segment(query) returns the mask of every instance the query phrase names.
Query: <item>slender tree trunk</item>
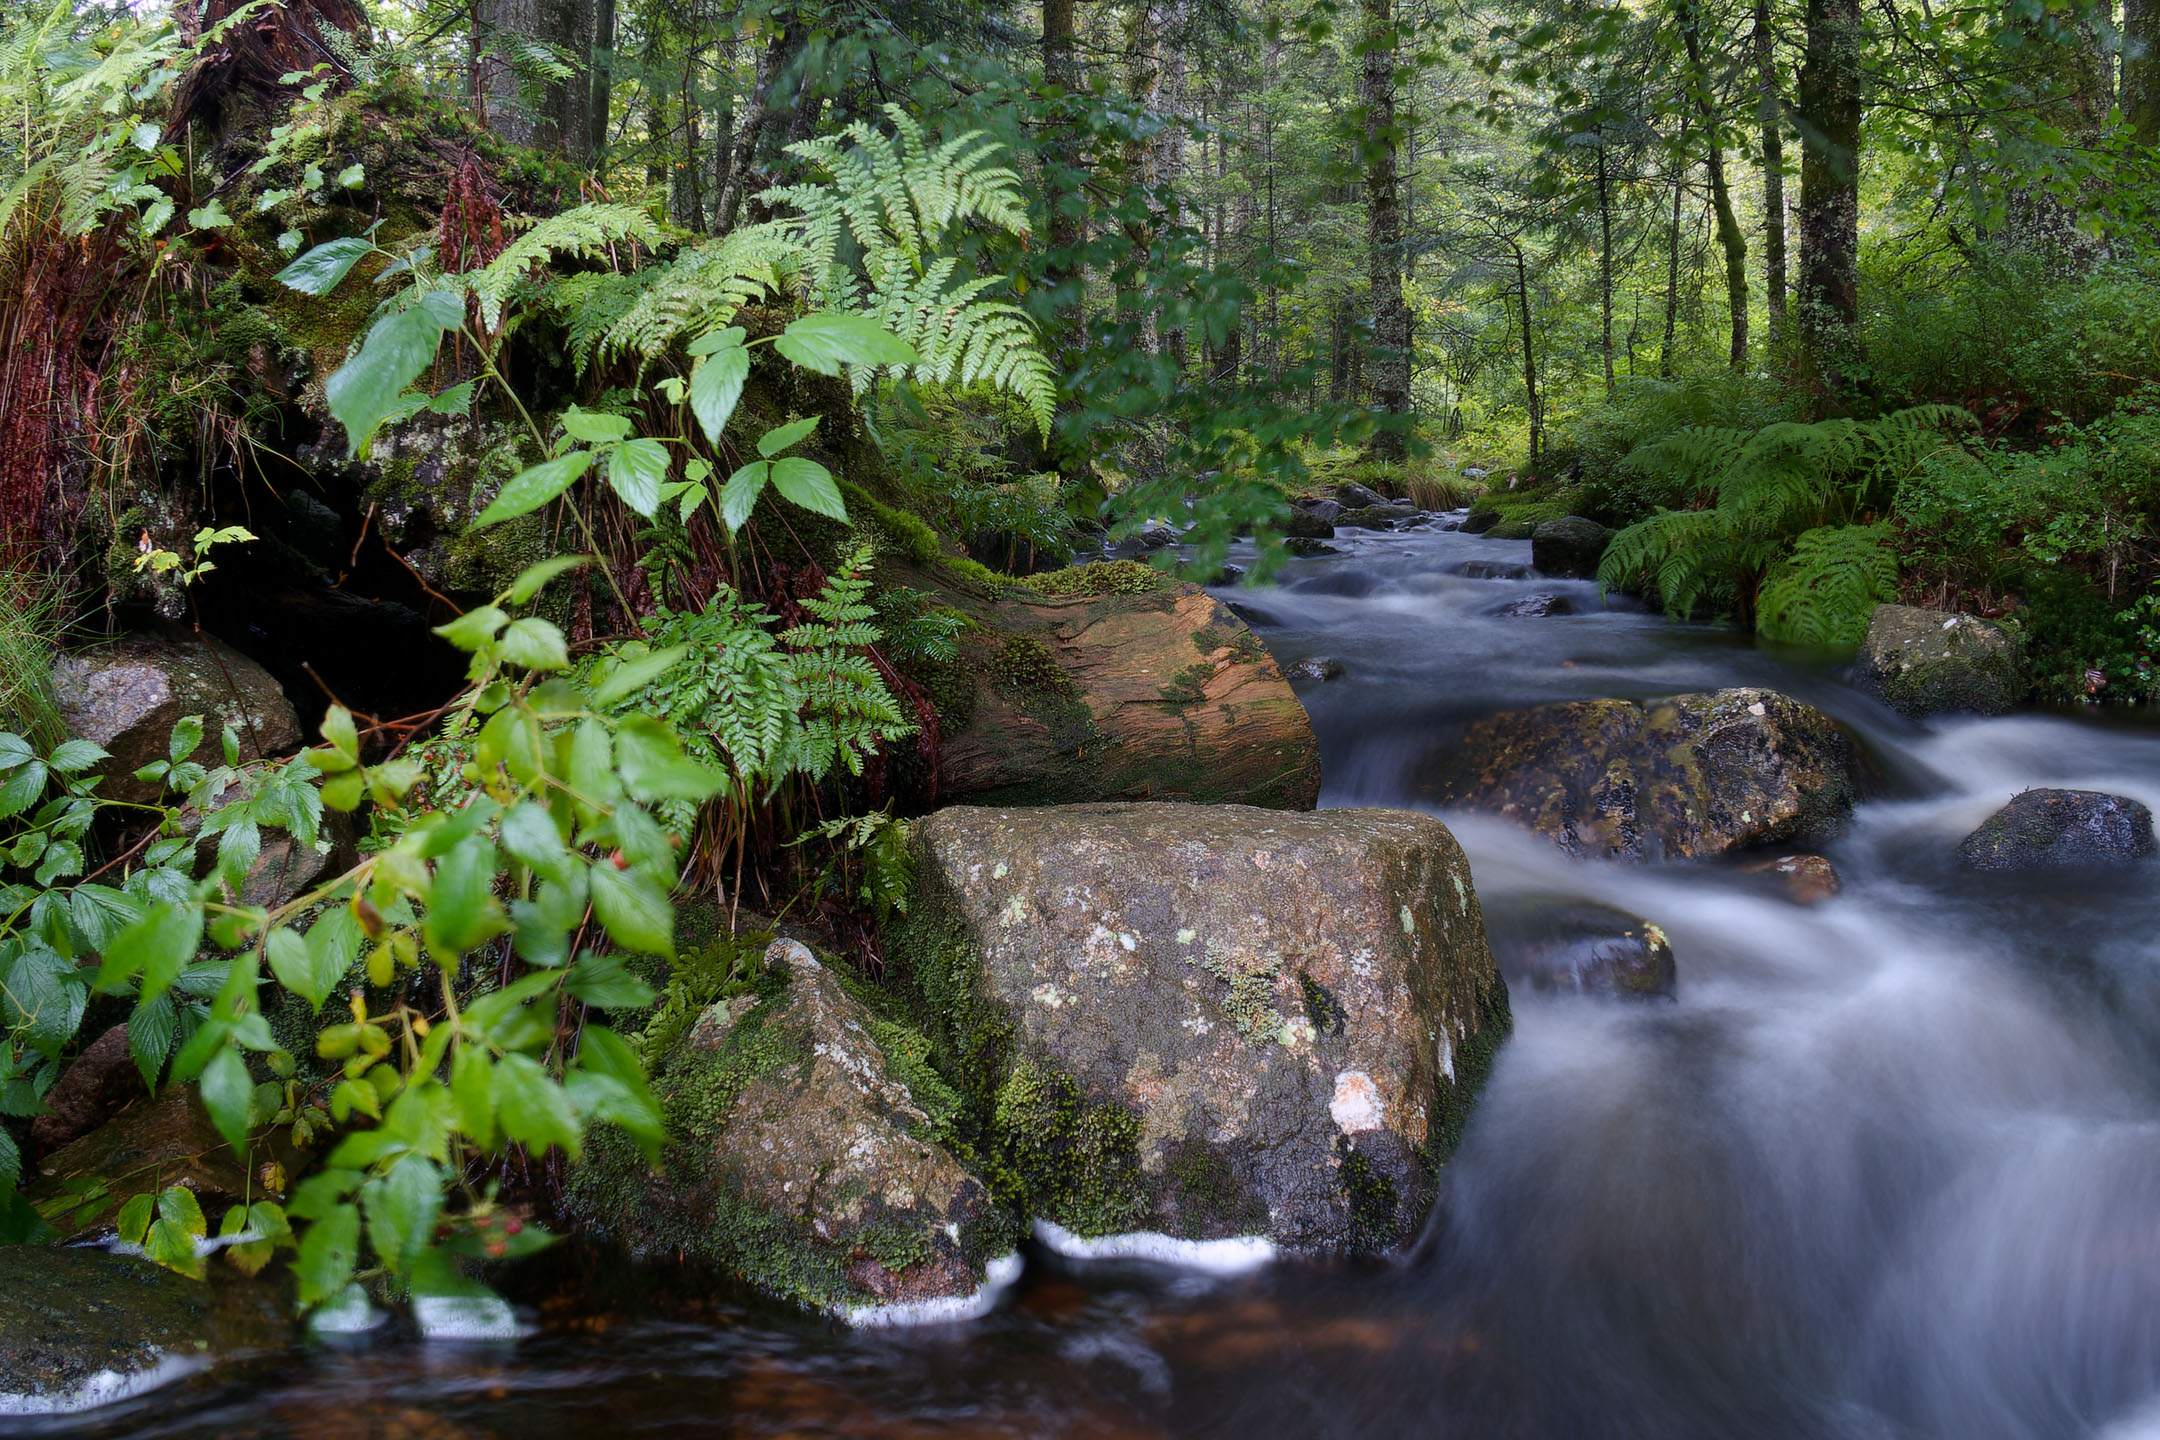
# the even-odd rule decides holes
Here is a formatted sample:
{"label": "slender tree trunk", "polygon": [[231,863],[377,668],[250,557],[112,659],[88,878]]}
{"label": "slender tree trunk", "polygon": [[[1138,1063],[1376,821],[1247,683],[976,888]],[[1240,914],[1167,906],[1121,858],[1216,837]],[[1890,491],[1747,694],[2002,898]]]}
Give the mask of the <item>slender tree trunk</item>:
{"label": "slender tree trunk", "polygon": [[2122,27],[2122,53],[2119,102],[2124,118],[2134,138],[2142,144],[2160,143],[2160,0],[2123,0]]}
{"label": "slender tree trunk", "polygon": [[1799,84],[1799,126],[1802,141],[1799,274],[1795,303],[1800,372],[1819,394],[1828,397],[1845,388],[1848,368],[1858,359],[1858,275],[1859,152],[1862,115],[1861,18],[1859,0],[1807,0],[1806,53]]}
{"label": "slender tree trunk", "polygon": [[1680,26],[1689,66],[1690,84],[1704,128],[1706,169],[1709,181],[1716,232],[1724,257],[1730,319],[1729,365],[1742,370],[1748,362],[1749,306],[1746,241],[1732,203],[1718,131],[1718,115],[1701,55],[1701,13],[1697,0],[1681,0]]}
{"label": "slender tree trunk", "polygon": [[[1398,51],[1392,0],[1361,0],[1363,30],[1364,177],[1368,202],[1368,262],[1375,349],[1371,397],[1374,407],[1390,418],[1407,416],[1410,409],[1408,314],[1402,284],[1403,223],[1397,161],[1398,132],[1395,116],[1395,70]],[[1370,448],[1379,459],[1401,459],[1406,450],[1401,430],[1388,427],[1375,435]]]}
{"label": "slender tree trunk", "polygon": [[790,29],[779,29],[771,36],[758,62],[752,92],[745,107],[714,208],[713,232],[726,233],[735,228],[743,200],[752,182],[758,146],[771,114],[771,93],[791,51]]}
{"label": "slender tree trunk", "polygon": [[613,63],[617,26],[616,0],[595,0],[588,115],[590,124],[587,157],[590,164],[604,166],[609,139],[613,77]]}
{"label": "slender tree trunk", "polygon": [[1541,455],[1543,426],[1530,297],[1528,293],[1526,257],[1519,242],[1511,238],[1507,242],[1511,251],[1516,277],[1516,294],[1522,339],[1522,362],[1529,427],[1527,468],[1529,474],[1535,476]]}
{"label": "slender tree trunk", "polygon": [[1755,0],[1753,42],[1758,82],[1758,119],[1761,131],[1761,167],[1764,209],[1764,272],[1769,350],[1775,355],[1783,350],[1787,321],[1787,266],[1784,169],[1783,102],[1776,71],[1775,37],[1770,0]]}
{"label": "slender tree trunk", "polygon": [[1613,335],[1614,265],[1611,193],[1608,156],[1601,119],[1596,158],[1596,175],[1600,228],[1599,280],[1600,288],[1601,350],[1605,391],[1609,398],[1614,392],[1616,384]]}
{"label": "slender tree trunk", "polygon": [[1074,103],[1082,82],[1077,46],[1075,0],[1043,0],[1041,49],[1045,87],[1052,92],[1053,114],[1043,150],[1046,204],[1049,212],[1048,243],[1051,254],[1045,277],[1055,291],[1078,290],[1061,312],[1061,321],[1053,338],[1053,349],[1073,351],[1081,342],[1085,279],[1077,258],[1083,241],[1081,222],[1082,203],[1076,182],[1079,160],[1071,125],[1063,110]]}
{"label": "slender tree trunk", "polygon": [[1675,376],[1675,347],[1678,310],[1682,203],[1685,189],[1687,121],[1682,119],[1679,150],[1672,179],[1672,192],[1669,228],[1663,341],[1658,370],[1662,378],[1669,380]]}

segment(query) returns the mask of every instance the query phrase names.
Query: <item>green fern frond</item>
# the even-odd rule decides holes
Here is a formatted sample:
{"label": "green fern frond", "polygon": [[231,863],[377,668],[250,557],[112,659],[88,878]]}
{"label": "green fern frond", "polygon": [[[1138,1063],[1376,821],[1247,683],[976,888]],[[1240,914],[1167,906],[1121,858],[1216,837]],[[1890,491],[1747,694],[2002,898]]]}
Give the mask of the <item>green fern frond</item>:
{"label": "green fern frond", "polygon": [[1877,605],[1896,599],[1897,563],[1886,524],[1815,528],[1797,537],[1791,555],[1772,570],[1757,598],[1757,628],[1766,638],[1793,643],[1843,646],[1858,645]]}
{"label": "green fern frond", "polygon": [[611,245],[631,240],[650,245],[660,240],[657,224],[639,207],[616,204],[587,204],[537,222],[482,269],[465,278],[471,294],[479,304],[482,322],[490,332],[499,328],[504,308],[514,288],[527,279],[534,269],[562,256],[589,257],[604,254]]}

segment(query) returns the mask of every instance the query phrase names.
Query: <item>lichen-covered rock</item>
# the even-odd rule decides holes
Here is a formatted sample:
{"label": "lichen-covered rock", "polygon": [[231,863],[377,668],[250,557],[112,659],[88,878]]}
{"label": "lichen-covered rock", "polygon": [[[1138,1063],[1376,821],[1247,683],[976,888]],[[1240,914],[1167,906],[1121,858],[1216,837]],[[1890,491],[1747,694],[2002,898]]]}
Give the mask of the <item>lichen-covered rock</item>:
{"label": "lichen-covered rock", "polygon": [[282,1344],[287,1330],[273,1288],[235,1283],[216,1286],[184,1278],[139,1259],[96,1250],[0,1245],[0,1416],[67,1413],[127,1398],[217,1359]]}
{"label": "lichen-covered rock", "polygon": [[1947,712],[1998,714],[2009,710],[2022,698],[2025,688],[2019,641],[2008,629],[1978,617],[1886,603],[1875,608],[1853,672],[1856,686],[1898,712],[1914,719]]}
{"label": "lichen-covered rock", "polygon": [[134,771],[154,761],[166,761],[172,726],[185,715],[203,715],[209,754],[215,754],[219,730],[228,725],[237,733],[242,759],[284,755],[301,745],[302,735],[295,710],[274,679],[255,662],[209,635],[172,638],[134,633],[110,645],[62,656],[53,669],[54,692],[70,732],[101,745],[113,758],[101,763],[101,795],[138,802],[156,797],[160,787],[133,779]]}
{"label": "lichen-covered rock", "polygon": [[1983,871],[2062,869],[2135,864],[2156,854],[2152,812],[2139,801],[2098,792],[2035,788],[2019,794],[1960,842],[1958,855],[1966,866]]}
{"label": "lichen-covered rock", "polygon": [[1644,701],[1605,699],[1550,705],[1488,717],[1428,758],[1419,774],[1420,792],[1435,803],[1497,814],[1543,833],[1570,854],[1603,859],[1653,861],[1708,857],[1748,847],[1833,834],[1849,817],[1854,797],[1853,746],[1828,716],[1776,692],[1752,687]]}
{"label": "lichen-covered rock", "polygon": [[758,990],[711,1005],[658,1062],[651,1086],[667,1120],[668,1148],[656,1172],[620,1136],[600,1136],[571,1179],[569,1206],[591,1229],[643,1256],[687,1258],[720,1267],[773,1295],[848,1315],[881,1307],[964,1300],[982,1290],[988,1266],[1015,1248],[1011,1218],[948,1146],[958,1100],[926,1064],[929,1044],[919,1033],[875,1013],[860,993],[795,940],[774,942]]}
{"label": "lichen-covered rock", "polygon": [[938,798],[1024,804],[1162,797],[1306,809],[1317,803],[1320,771],[1319,749],[1309,719],[1278,667],[1238,614],[1197,587],[1179,582],[1150,593],[1007,597],[991,604],[959,596],[954,602],[980,623],[962,639],[967,685],[966,722],[943,736]]}
{"label": "lichen-covered rock", "polygon": [[1660,926],[1611,906],[1564,897],[1534,896],[1487,908],[1487,920],[1494,955],[1510,984],[1523,983],[1536,990],[1642,999],[1671,998],[1677,990],[1677,966],[1672,946]]}
{"label": "lichen-covered rock", "polygon": [[1486,533],[1502,522],[1499,511],[1486,508],[1474,508],[1463,519],[1459,528],[1462,533],[1476,535]]}
{"label": "lichen-covered rock", "polygon": [[1560,577],[1586,577],[1595,575],[1600,561],[1615,532],[1599,523],[1580,516],[1568,516],[1538,524],[1530,535],[1533,567],[1544,575]]}
{"label": "lichen-covered rock", "polygon": [[1349,809],[1296,815],[1231,806],[1105,804],[1030,810],[946,809],[915,824],[916,902],[891,944],[893,981],[913,993],[933,1034],[938,1064],[964,1095],[988,1178],[1027,1215],[1084,1236],[1148,1230],[1191,1241],[1257,1234],[1296,1250],[1384,1252],[1414,1237],[1434,1198],[1434,1166],[1451,1152],[1509,1023],[1506,988],[1492,962],[1465,857],[1443,823],[1411,812]]}

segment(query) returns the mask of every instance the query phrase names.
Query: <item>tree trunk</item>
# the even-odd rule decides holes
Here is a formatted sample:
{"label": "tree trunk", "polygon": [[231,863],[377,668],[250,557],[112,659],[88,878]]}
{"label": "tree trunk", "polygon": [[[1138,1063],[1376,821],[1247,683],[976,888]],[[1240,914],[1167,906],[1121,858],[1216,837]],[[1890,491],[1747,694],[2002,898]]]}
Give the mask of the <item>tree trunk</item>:
{"label": "tree trunk", "polygon": [[2135,140],[2146,145],[2160,143],[2160,0],[2124,0],[2122,22],[2122,55],[2119,101],[2123,116]]}
{"label": "tree trunk", "polygon": [[1761,131],[1761,165],[1764,211],[1764,251],[1768,349],[1775,355],[1783,349],[1787,322],[1787,271],[1783,128],[1783,102],[1776,71],[1775,40],[1770,0],[1755,0],[1753,42],[1759,89],[1758,118]]}
{"label": "tree trunk", "polygon": [[1082,82],[1077,45],[1075,0],[1043,0],[1041,49],[1045,87],[1053,92],[1052,115],[1042,149],[1046,203],[1049,214],[1048,243],[1050,254],[1044,277],[1054,291],[1074,291],[1069,301],[1061,303],[1059,321],[1052,336],[1052,351],[1068,352],[1080,346],[1085,280],[1080,264],[1082,199],[1075,178],[1080,164],[1071,124],[1063,110],[1075,103]]}
{"label": "tree trunk", "polygon": [[1821,395],[1828,396],[1845,387],[1847,373],[1858,357],[1858,276],[1859,151],[1862,115],[1861,14],[1858,0],[1807,0],[1806,51],[1799,86],[1798,106],[1802,141],[1799,276],[1795,299],[1800,374]]}
{"label": "tree trunk", "polygon": [[1749,304],[1745,238],[1736,216],[1727,182],[1715,104],[1702,60],[1700,36],[1701,14],[1697,0],[1682,0],[1680,26],[1689,65],[1690,81],[1706,136],[1706,163],[1717,235],[1724,254],[1730,321],[1729,365],[1735,369],[1744,369],[1748,361]]}
{"label": "tree trunk", "polygon": [[771,114],[771,92],[790,53],[790,30],[782,29],[773,33],[758,61],[753,88],[745,107],[714,208],[713,232],[726,234],[735,227],[744,197],[752,183],[758,146]]}
{"label": "tree trunk", "polygon": [[1682,203],[1685,189],[1687,121],[1683,116],[1676,167],[1672,177],[1672,194],[1668,241],[1668,261],[1663,340],[1659,365],[1660,378],[1671,380],[1675,374],[1674,356],[1678,310]]}
{"label": "tree trunk", "polygon": [[617,28],[616,0],[594,0],[594,17],[588,113],[589,125],[587,162],[596,166],[603,165],[609,141],[613,76],[613,62]]}
{"label": "tree trunk", "polygon": [[1600,288],[1601,350],[1605,391],[1609,398],[1616,390],[1613,330],[1614,268],[1611,194],[1608,153],[1605,145],[1602,118],[1596,158],[1596,175],[1600,228],[1599,280]]}
{"label": "tree trunk", "polygon": [[1516,277],[1516,290],[1522,339],[1522,360],[1529,428],[1527,471],[1535,477],[1542,449],[1542,409],[1535,352],[1531,305],[1528,293],[1526,258],[1519,242],[1511,239],[1507,242],[1511,250]]}
{"label": "tree trunk", "polygon": [[514,143],[550,151],[569,145],[573,158],[581,159],[589,131],[585,87],[592,46],[593,0],[482,0],[483,27],[490,32],[545,42],[568,52],[576,71],[572,78],[528,87],[499,52],[488,63],[488,124],[497,134]]}
{"label": "tree trunk", "polygon": [[[1371,401],[1388,418],[1406,417],[1410,409],[1410,370],[1408,316],[1402,286],[1403,224],[1397,164],[1398,132],[1395,117],[1395,71],[1397,56],[1393,0],[1361,0],[1363,36],[1364,177],[1369,208],[1368,259],[1375,349]],[[1405,438],[1399,428],[1389,427],[1376,434],[1370,447],[1374,456],[1395,461],[1405,454]]]}

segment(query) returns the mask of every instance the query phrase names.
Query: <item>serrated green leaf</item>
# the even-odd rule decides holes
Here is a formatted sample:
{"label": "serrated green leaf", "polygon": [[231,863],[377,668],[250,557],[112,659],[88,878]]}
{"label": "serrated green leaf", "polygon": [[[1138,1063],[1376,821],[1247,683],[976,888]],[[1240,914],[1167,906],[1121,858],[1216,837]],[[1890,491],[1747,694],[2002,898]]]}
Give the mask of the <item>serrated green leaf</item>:
{"label": "serrated green leaf", "polygon": [[464,298],[451,291],[433,291],[418,302],[373,324],[359,353],[348,360],[327,380],[324,397],[332,414],[346,430],[350,456],[360,456],[378,425],[400,405],[405,391],[433,361],[442,333],[460,327],[464,313]]}
{"label": "serrated green leaf", "polygon": [[730,329],[736,338],[732,344],[719,348],[698,360],[690,377],[689,398],[693,413],[708,442],[718,448],[725,429],[737,406],[749,373],[749,356],[742,344],[740,329]]}
{"label": "serrated green leaf", "polygon": [[770,483],[788,501],[819,514],[845,522],[847,518],[843,498],[830,472],[819,463],[802,457],[784,457],[773,462]]}
{"label": "serrated green leaf", "polygon": [[756,444],[761,456],[771,459],[808,436],[818,425],[820,417],[812,416],[767,431]]}
{"label": "serrated green leaf", "polygon": [[641,438],[626,441],[614,447],[609,455],[607,472],[610,485],[627,506],[648,520],[655,515],[661,501],[661,488],[668,474],[670,461],[665,445],[655,439]]}
{"label": "serrated green leaf", "polygon": [[497,1116],[505,1137],[538,1152],[558,1145],[574,1159],[579,1152],[582,1130],[568,1096],[537,1061],[526,1055],[514,1053],[505,1055],[496,1063],[492,1086]]}
{"label": "serrated green leaf", "polygon": [[460,1047],[453,1062],[451,1084],[453,1106],[459,1130],[484,1150],[493,1150],[497,1133],[493,1092],[493,1066],[483,1049],[469,1045]]}
{"label": "serrated green leaf", "polygon": [[313,1220],[301,1237],[293,1267],[298,1286],[298,1300],[305,1306],[317,1306],[340,1294],[351,1277],[357,1260],[361,1218],[358,1207],[348,1202],[329,1206],[320,1218]]}
{"label": "serrated green leaf", "polygon": [[642,1008],[653,1003],[654,993],[650,986],[627,971],[620,956],[587,953],[573,966],[565,980],[565,990],[576,999],[601,1010]]}
{"label": "serrated green leaf", "polygon": [[355,265],[375,247],[367,237],[344,237],[316,246],[294,260],[278,272],[274,278],[291,289],[313,296],[325,295],[342,281]]}
{"label": "serrated green leaf", "polygon": [[765,487],[771,467],[768,461],[759,460],[748,463],[736,471],[723,488],[720,497],[721,516],[730,531],[739,530],[748,519]]}
{"label": "serrated green leaf", "polygon": [[468,653],[477,651],[492,641],[509,621],[508,613],[493,605],[483,605],[469,611],[444,625],[435,627],[433,632]]}
{"label": "serrated green leaf", "polygon": [[510,480],[475,520],[472,529],[478,529],[527,513],[556,498],[587,471],[593,458],[592,452],[579,449],[526,469]]}
{"label": "serrated green leaf", "polygon": [[187,760],[200,746],[204,731],[204,724],[202,715],[187,715],[176,721],[168,737],[168,755],[172,764],[177,765]]}
{"label": "serrated green leaf", "polygon": [[617,662],[593,692],[593,702],[600,706],[613,706],[644,689],[676,666],[688,652],[688,645],[676,645]]}
{"label": "serrated green leaf", "polygon": [[675,735],[661,722],[647,715],[631,715],[619,724],[616,735],[616,766],[628,791],[640,801],[681,800],[702,801],[717,793],[727,783],[721,771],[687,759]]}
{"label": "serrated green leaf", "polygon": [[108,752],[91,741],[83,739],[72,739],[62,743],[52,752],[46,762],[51,769],[63,774],[75,774],[89,769],[104,759],[110,758]]}
{"label": "serrated green leaf", "polygon": [[492,893],[495,871],[495,847],[486,837],[475,835],[461,840],[437,861],[422,932],[431,950],[441,959],[452,960],[510,927]]}
{"label": "serrated green leaf", "polygon": [[521,605],[528,603],[551,582],[563,574],[591,563],[591,556],[579,554],[553,557],[526,567],[513,582],[507,593],[510,603]]}
{"label": "serrated green leaf", "polygon": [[868,317],[825,310],[796,319],[773,342],[776,350],[794,363],[820,374],[838,375],[846,364],[883,365],[913,365],[920,360],[915,349]]}
{"label": "serrated green leaf", "polygon": [[566,433],[573,439],[590,444],[609,444],[623,440],[630,435],[633,427],[628,419],[614,414],[584,410],[573,405],[560,416],[561,423]]}
{"label": "serrated green leaf", "polygon": [[529,616],[510,622],[497,641],[503,661],[536,670],[560,670],[569,667],[569,659],[566,640],[559,628],[548,620]]}
{"label": "serrated green leaf", "polygon": [[374,1252],[395,1272],[402,1272],[430,1242],[442,1204],[443,1177],[436,1164],[420,1155],[407,1153],[384,1174],[363,1184],[359,1195]]}
{"label": "serrated green leaf", "polygon": [[673,957],[672,933],[673,911],[666,888],[643,867],[619,870],[610,859],[601,859],[588,872],[593,909],[613,941],[627,949]]}
{"label": "serrated green leaf", "polygon": [[153,907],[145,916],[118,934],[104,952],[96,986],[102,991],[111,992],[140,977],[140,996],[147,1001],[167,989],[200,949],[203,922],[200,909],[195,904],[165,903]]}
{"label": "serrated green leaf", "polygon": [[236,1050],[223,1047],[203,1068],[199,1086],[205,1109],[219,1132],[237,1152],[244,1148],[254,1084],[244,1061]]}

